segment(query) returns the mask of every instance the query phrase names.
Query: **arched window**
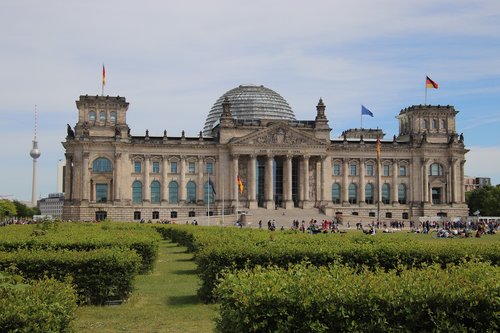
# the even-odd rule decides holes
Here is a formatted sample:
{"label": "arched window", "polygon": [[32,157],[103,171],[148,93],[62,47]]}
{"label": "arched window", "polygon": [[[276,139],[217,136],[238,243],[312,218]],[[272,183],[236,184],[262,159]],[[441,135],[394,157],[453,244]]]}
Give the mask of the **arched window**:
{"label": "arched window", "polygon": [[446,127],[446,123],[444,119],[441,119],[441,126],[440,124],[441,129],[445,129]]}
{"label": "arched window", "polygon": [[92,171],[95,172],[103,173],[108,172],[112,172],[112,165],[110,160],[106,158],[100,157],[102,158],[97,158],[93,163]]}
{"label": "arched window", "polygon": [[88,121],[91,121],[92,122],[96,120],[96,113],[94,111],[90,111],[88,114]]}
{"label": "arched window", "polygon": [[429,128],[428,127],[428,123],[427,119],[423,119],[422,123],[422,127],[425,129]]}
{"label": "arched window", "polygon": [[212,187],[207,180],[204,185],[204,202],[207,203],[214,203],[215,195],[214,191]]}
{"label": "arched window", "polygon": [[356,204],[358,200],[357,199],[357,185],[353,183],[352,182],[349,186],[348,191],[349,199],[349,203],[354,204]]}
{"label": "arched window", "polygon": [[436,129],[437,127],[437,120],[436,119],[432,119],[432,129]]}
{"label": "arched window", "polygon": [[429,169],[429,175],[432,176],[442,176],[443,174],[443,168],[440,164],[436,163],[432,163]]}
{"label": "arched window", "polygon": [[169,184],[168,189],[169,187],[169,202],[172,203],[178,203],[178,183],[175,181],[171,181]]}
{"label": "arched window", "polygon": [[142,183],[139,181],[137,180],[133,182],[132,187],[132,193],[133,203],[136,204],[142,203]]}
{"label": "arched window", "polygon": [[189,181],[186,186],[187,194],[187,203],[196,203],[196,185],[193,181]]}
{"label": "arched window", "polygon": [[407,203],[406,192],[406,185],[404,184],[399,184],[398,189],[398,200],[400,204],[405,204]]}
{"label": "arched window", "polygon": [[389,204],[391,199],[390,196],[390,185],[386,183],[384,183],[382,187],[382,202],[385,204]]}
{"label": "arched window", "polygon": [[110,122],[112,123],[116,123],[116,112],[114,111],[113,110],[110,114]]}
{"label": "arched window", "polygon": [[374,190],[373,192],[374,187],[373,184],[369,183],[365,185],[365,202],[368,204],[373,204],[374,202]]}
{"label": "arched window", "polygon": [[334,183],[332,186],[332,199],[333,203],[338,204],[340,204],[341,196],[341,187],[339,183]]}
{"label": "arched window", "polygon": [[156,180],[151,183],[151,203],[160,203],[160,190],[161,186],[159,181]]}
{"label": "arched window", "polygon": [[99,121],[101,122],[105,122],[106,120],[106,115],[104,111],[100,111],[99,116]]}

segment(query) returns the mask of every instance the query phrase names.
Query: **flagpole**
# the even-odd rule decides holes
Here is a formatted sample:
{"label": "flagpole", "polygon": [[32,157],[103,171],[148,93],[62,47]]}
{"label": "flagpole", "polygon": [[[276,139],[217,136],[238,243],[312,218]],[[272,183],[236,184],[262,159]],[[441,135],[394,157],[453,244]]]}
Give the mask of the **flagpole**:
{"label": "flagpole", "polygon": [[361,117],[360,115],[361,119],[361,129],[363,129],[362,121],[363,117],[362,119],[363,114],[361,111]]}
{"label": "flagpole", "polygon": [[381,155],[380,151],[381,151],[380,135],[377,140],[377,190],[378,194],[377,207],[377,221],[380,226],[380,211],[381,191],[381,162]]}
{"label": "flagpole", "polygon": [[208,194],[207,207],[207,226],[211,225],[210,224],[210,192],[210,175],[209,177],[209,181],[207,183],[207,189],[206,189]]}
{"label": "flagpole", "polygon": [[425,101],[424,105],[427,105],[427,77],[426,75],[425,84]]}
{"label": "flagpole", "polygon": [[[225,199],[224,189],[225,191],[224,182],[224,177],[222,177],[222,224],[224,225],[225,208],[225,204],[224,197]],[[220,173],[219,174],[220,176]]]}

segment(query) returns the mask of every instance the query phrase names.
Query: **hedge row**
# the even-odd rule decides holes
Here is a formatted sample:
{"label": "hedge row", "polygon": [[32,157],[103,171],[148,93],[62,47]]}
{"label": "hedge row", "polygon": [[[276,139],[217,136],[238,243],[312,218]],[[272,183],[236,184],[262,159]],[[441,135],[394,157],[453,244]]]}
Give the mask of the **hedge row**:
{"label": "hedge row", "polygon": [[287,267],[291,263],[310,262],[317,266],[324,266],[333,263],[341,263],[354,267],[366,266],[373,270],[377,268],[392,269],[402,266],[407,267],[422,267],[436,263],[444,267],[450,264],[456,264],[473,259],[490,262],[494,265],[500,265],[500,243],[486,241],[482,239],[433,239],[429,236],[403,233],[399,234],[381,234],[374,236],[357,233],[316,235],[297,233],[270,232],[259,230],[228,228],[208,228],[188,226],[161,226],[162,234],[195,251],[195,258],[202,284],[197,294],[206,301],[212,300],[212,292],[218,276],[225,268],[241,269],[258,265]]}
{"label": "hedge row", "polygon": [[15,251],[19,249],[64,249],[78,251],[87,251],[102,248],[123,247],[135,250],[142,257],[141,272],[152,271],[158,250],[159,242],[161,238],[155,230],[135,223],[104,223],[100,224],[90,223],[46,222],[42,224],[30,225],[14,225],[3,229],[0,235],[0,251]]}
{"label": "hedge row", "polygon": [[76,307],[76,293],[70,284],[65,282],[60,282],[53,279],[45,278],[38,281],[32,281],[28,284],[24,283],[22,279],[18,276],[10,276],[0,272],[0,332],[30,332],[35,333],[58,332],[71,332],[70,324],[75,315]]}
{"label": "hedge row", "polygon": [[140,256],[133,250],[117,248],[111,249],[99,249],[88,251],[50,250],[20,250],[8,252],[0,252],[0,271],[8,271],[14,269],[25,278],[34,280],[49,276],[61,281],[70,276],[78,294],[80,302],[94,304],[104,304],[107,300],[125,299],[132,291],[133,278],[139,271],[141,260]]}
{"label": "hedge row", "polygon": [[318,267],[307,264],[292,265],[287,269],[276,267],[266,268],[261,266],[241,271],[226,271],[216,291],[220,304],[220,317],[217,321],[217,331],[222,332],[498,332],[500,328],[500,317],[497,312],[500,307],[500,268],[484,263],[470,262],[461,266],[451,265],[443,270],[439,264],[419,269],[402,269],[389,271],[364,269],[359,271],[352,267],[341,265],[325,267]]}

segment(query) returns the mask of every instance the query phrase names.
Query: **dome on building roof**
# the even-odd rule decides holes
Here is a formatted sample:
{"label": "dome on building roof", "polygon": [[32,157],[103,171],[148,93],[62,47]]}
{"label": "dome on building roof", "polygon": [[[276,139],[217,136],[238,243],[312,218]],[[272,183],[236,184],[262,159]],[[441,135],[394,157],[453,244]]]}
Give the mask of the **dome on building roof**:
{"label": "dome on building roof", "polygon": [[211,131],[214,125],[219,119],[222,113],[222,104],[226,96],[230,103],[230,109],[232,116],[236,119],[272,119],[295,120],[294,114],[291,108],[285,99],[276,92],[261,85],[241,85],[238,87],[230,90],[220,97],[215,103],[208,114],[203,131],[203,136],[211,136]]}

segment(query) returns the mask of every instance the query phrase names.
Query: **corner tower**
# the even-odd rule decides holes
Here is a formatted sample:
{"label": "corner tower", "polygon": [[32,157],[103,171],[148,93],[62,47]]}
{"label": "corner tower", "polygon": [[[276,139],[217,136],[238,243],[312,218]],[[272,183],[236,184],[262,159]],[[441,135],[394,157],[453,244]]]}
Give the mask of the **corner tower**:
{"label": "corner tower", "polygon": [[[129,104],[124,97],[96,96],[90,96],[86,95],[80,97],[76,104],[79,111],[78,121],[75,127],[74,135],[76,139],[84,139],[90,136],[97,137],[118,137],[125,138],[128,136],[129,128],[126,121],[126,115]],[[69,131],[68,135],[71,135]]]}

